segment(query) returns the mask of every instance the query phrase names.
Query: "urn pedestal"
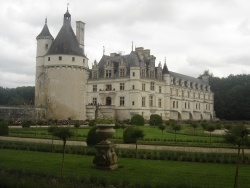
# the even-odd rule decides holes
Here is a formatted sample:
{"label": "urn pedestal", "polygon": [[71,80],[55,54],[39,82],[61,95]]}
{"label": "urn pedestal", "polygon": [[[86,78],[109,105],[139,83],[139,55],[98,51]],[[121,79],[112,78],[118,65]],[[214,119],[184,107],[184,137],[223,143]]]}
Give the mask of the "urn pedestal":
{"label": "urn pedestal", "polygon": [[115,130],[112,128],[116,125],[112,124],[97,124],[98,129],[96,131],[97,135],[102,138],[102,141],[96,145],[95,146],[97,150],[97,153],[93,161],[93,162],[96,166],[97,169],[108,170],[114,170],[118,168],[118,166],[117,162],[118,158],[116,154],[114,149],[116,146],[115,144],[111,143],[112,142],[107,139],[110,138],[115,134]]}

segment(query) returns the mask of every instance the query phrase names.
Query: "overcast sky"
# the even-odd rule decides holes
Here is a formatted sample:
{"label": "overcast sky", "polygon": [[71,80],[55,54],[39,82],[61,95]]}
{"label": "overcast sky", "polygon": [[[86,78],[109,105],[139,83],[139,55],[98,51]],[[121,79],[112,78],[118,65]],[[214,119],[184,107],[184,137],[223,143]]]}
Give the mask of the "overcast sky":
{"label": "overcast sky", "polygon": [[99,61],[103,53],[103,46],[105,46],[105,54],[109,54],[113,52],[121,52],[126,55],[131,52],[132,40],[135,47],[143,47],[151,50],[151,54],[155,56],[157,65],[160,62],[164,63],[165,56],[169,70],[190,76],[197,77],[205,71],[203,70],[208,70],[218,77],[226,77],[230,74],[250,74],[250,0],[67,0],[10,0],[1,2],[0,21],[0,86],[5,87],[32,86],[35,84],[36,44],[36,37],[41,31],[44,25],[45,19],[47,17],[49,30],[55,39],[63,23],[63,15],[66,11],[68,1],[71,15],[72,26],[75,31],[75,21],[82,21],[86,23],[85,32],[85,51],[89,59],[89,65],[90,69],[95,59]]}

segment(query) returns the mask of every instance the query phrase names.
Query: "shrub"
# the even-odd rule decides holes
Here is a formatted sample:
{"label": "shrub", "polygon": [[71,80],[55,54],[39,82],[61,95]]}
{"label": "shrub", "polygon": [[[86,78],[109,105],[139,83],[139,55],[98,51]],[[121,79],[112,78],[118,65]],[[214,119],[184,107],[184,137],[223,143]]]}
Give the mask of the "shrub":
{"label": "shrub", "polygon": [[2,121],[4,122],[0,122],[0,136],[4,136],[9,134],[9,128],[6,122]]}
{"label": "shrub", "polygon": [[136,141],[134,137],[133,138],[134,127],[130,127],[126,128],[123,134],[123,137],[124,143],[135,143]]}
{"label": "shrub", "polygon": [[74,125],[75,128],[79,128],[80,127],[80,123],[79,122],[75,122]]}
{"label": "shrub", "polygon": [[88,125],[91,126],[91,127],[96,125],[96,121],[94,120],[90,120]]}
{"label": "shrub", "polygon": [[22,125],[23,128],[29,128],[30,127],[32,123],[31,120],[23,120]]}
{"label": "shrub", "polygon": [[92,146],[97,144],[98,143],[102,141],[102,139],[97,135],[96,131],[98,128],[99,127],[94,127],[90,129],[87,136],[86,142],[88,146]]}
{"label": "shrub", "polygon": [[160,115],[156,114],[151,114],[149,123],[151,124],[149,125],[158,126],[162,125],[162,117]]}
{"label": "shrub", "polygon": [[132,116],[131,120],[131,124],[136,125],[143,126],[145,123],[143,116],[139,114],[136,114]]}

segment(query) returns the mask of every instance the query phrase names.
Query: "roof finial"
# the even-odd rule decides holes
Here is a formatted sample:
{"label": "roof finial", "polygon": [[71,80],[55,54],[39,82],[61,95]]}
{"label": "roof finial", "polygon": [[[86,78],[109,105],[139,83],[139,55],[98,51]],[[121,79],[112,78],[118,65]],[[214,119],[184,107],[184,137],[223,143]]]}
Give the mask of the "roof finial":
{"label": "roof finial", "polygon": [[132,52],[133,50],[133,40],[132,42]]}
{"label": "roof finial", "polygon": [[103,55],[105,55],[105,46],[103,46]]}
{"label": "roof finial", "polygon": [[45,19],[45,24],[47,24],[47,15]]}
{"label": "roof finial", "polygon": [[165,58],[164,63],[166,63],[166,55]]}
{"label": "roof finial", "polygon": [[67,3],[67,11],[68,13],[68,9],[69,3]]}

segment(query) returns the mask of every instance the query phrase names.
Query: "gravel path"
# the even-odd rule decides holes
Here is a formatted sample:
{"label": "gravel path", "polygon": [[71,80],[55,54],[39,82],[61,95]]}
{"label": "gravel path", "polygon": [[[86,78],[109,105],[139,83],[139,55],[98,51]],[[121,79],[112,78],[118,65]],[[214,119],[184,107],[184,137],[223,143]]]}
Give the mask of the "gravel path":
{"label": "gravel path", "polygon": [[[235,149],[223,148],[212,148],[196,147],[192,147],[172,146],[168,146],[148,145],[138,145],[138,149],[142,149],[159,150],[164,150],[179,151],[194,152],[213,153],[237,153],[237,150]],[[51,144],[51,140],[49,139],[43,139],[29,138],[9,137],[0,136],[0,142],[1,140],[14,141],[30,142],[37,143],[44,143]],[[86,142],[82,141],[67,141],[67,145],[72,145],[87,146]],[[134,149],[136,145],[132,144],[116,144],[116,147],[119,148]],[[53,140],[54,144],[62,144],[62,141],[60,140]],[[246,149],[243,151],[247,154],[250,154],[250,149]]]}

